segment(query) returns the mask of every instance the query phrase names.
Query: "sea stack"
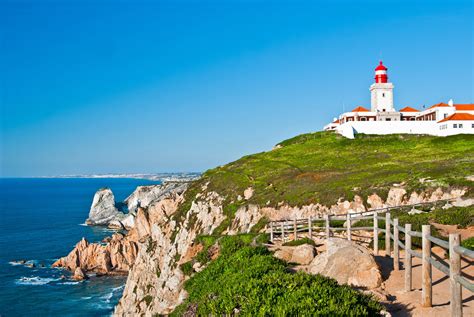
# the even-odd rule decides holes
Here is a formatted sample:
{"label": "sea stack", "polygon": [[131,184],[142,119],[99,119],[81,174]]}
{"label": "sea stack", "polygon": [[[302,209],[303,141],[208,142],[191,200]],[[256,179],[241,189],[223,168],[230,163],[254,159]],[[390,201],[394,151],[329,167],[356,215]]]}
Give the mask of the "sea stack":
{"label": "sea stack", "polygon": [[114,195],[110,188],[102,188],[95,193],[93,201],[90,210],[88,219],[86,220],[86,224],[91,225],[108,225],[112,221],[118,219],[122,219],[125,215],[116,208]]}

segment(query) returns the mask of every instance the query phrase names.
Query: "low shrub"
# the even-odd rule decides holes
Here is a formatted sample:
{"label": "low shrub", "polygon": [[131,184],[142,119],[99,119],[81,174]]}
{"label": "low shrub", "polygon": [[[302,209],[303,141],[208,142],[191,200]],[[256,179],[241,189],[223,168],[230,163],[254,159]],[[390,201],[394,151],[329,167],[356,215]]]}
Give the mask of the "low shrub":
{"label": "low shrub", "polygon": [[180,267],[183,273],[187,276],[189,276],[194,272],[192,263],[191,260],[180,265]]}
{"label": "low shrub", "polygon": [[297,246],[305,244],[309,244],[315,246],[316,246],[316,243],[311,239],[307,238],[303,238],[301,239],[289,241],[283,244],[283,246]]}
{"label": "low shrub", "polygon": [[471,237],[466,239],[461,242],[461,246],[462,246],[470,250],[474,250],[474,237]]}
{"label": "low shrub", "polygon": [[[371,297],[363,294],[345,285],[339,285],[335,280],[318,275],[310,275],[302,272],[292,273],[288,271],[284,262],[273,257],[271,253],[264,247],[251,247],[245,246],[229,255],[221,256],[210,264],[202,271],[196,274],[184,284],[189,296],[182,305],[178,306],[171,316],[181,316],[189,309],[196,309],[197,316],[228,316],[237,314],[241,316],[295,316],[299,315],[314,316],[371,316],[378,315],[383,307]],[[225,244],[233,248],[240,243],[241,239],[231,237]],[[230,244],[229,240],[236,240]]]}

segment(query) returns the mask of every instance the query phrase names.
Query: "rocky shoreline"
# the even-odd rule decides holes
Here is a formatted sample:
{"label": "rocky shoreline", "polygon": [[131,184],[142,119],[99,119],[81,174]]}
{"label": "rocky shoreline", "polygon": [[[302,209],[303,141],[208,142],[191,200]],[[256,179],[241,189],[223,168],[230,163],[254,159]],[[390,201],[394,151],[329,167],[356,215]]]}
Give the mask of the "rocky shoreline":
{"label": "rocky shoreline", "polygon": [[[127,214],[117,208],[111,189],[100,189],[95,195],[89,216],[88,223],[104,225],[114,228],[127,229],[126,233],[116,233],[101,243],[90,243],[83,238],[69,254],[54,263],[54,267],[63,267],[85,278],[91,273],[102,275],[128,274],[127,282],[121,299],[115,310],[115,316],[168,314],[188,296],[183,288],[186,277],[181,270],[180,265],[192,259],[203,248],[196,241],[196,236],[212,234],[226,219],[224,200],[218,193],[209,191],[204,187],[196,195],[183,215],[180,208],[185,202],[184,194],[189,185],[181,183],[167,183],[162,185],[146,186],[139,186],[123,203],[129,208]],[[369,208],[380,208],[386,206],[403,205],[447,199],[456,199],[453,204],[462,205],[474,203],[462,199],[466,189],[458,188],[447,190],[439,188],[419,193],[407,193],[405,189],[397,186],[391,188],[385,201],[375,193],[364,199],[356,195],[352,201],[342,200],[331,206],[313,205],[294,207],[285,205],[275,208],[245,204],[235,212],[235,216],[221,233],[226,234],[233,234],[250,231],[261,219],[274,220],[318,216],[328,213],[339,214],[365,211]],[[248,189],[239,196],[244,202],[250,198],[252,190]]]}

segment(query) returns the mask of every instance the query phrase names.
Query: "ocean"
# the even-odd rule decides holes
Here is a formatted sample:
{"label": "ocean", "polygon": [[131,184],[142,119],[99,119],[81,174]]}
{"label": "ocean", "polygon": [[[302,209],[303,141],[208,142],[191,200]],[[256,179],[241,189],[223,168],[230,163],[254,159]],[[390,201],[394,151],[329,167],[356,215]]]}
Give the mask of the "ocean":
{"label": "ocean", "polygon": [[[91,242],[101,241],[105,236],[111,235],[113,231],[99,227],[90,227],[82,225],[87,217],[94,193],[101,187],[110,187],[114,193],[116,201],[122,201],[139,185],[159,184],[158,181],[131,179],[77,179],[0,179],[0,316],[110,316],[122,293],[126,277],[92,277],[86,281],[81,282],[60,279],[62,275],[71,276],[68,272],[62,269],[54,269],[50,267],[55,260],[68,254],[79,240],[84,237]],[[34,268],[16,264],[12,261],[23,259],[35,264]]]}

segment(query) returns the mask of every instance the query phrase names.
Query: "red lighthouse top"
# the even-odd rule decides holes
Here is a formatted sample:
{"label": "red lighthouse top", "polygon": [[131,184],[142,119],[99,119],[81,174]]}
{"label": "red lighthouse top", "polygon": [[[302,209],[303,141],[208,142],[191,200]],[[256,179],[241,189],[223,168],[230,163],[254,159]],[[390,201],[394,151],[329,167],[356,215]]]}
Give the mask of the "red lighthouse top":
{"label": "red lighthouse top", "polygon": [[384,66],[382,61],[381,60],[379,64],[375,69],[375,82],[378,83],[387,83],[388,79],[387,72],[387,68]]}

